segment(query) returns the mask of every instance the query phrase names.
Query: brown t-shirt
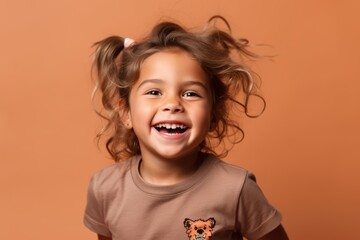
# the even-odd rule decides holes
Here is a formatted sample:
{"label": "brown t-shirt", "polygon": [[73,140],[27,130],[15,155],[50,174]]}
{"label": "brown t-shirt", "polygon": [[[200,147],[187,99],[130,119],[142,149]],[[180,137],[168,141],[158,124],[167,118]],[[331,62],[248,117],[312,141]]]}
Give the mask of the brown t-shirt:
{"label": "brown t-shirt", "polygon": [[159,186],[150,184],[144,181],[139,172],[140,156],[134,157],[128,160],[120,162],[101,170],[92,177],[88,190],[87,203],[84,219],[84,224],[91,230],[98,234],[110,237],[114,240],[142,239],[147,240],[172,239],[181,240],[193,239],[198,240],[219,240],[242,239],[242,235],[248,239],[258,239],[278,226],[281,221],[281,214],[269,204],[255,181],[255,177],[242,168],[226,163],[211,155],[206,155],[200,168],[192,177],[178,184],[167,186]]}

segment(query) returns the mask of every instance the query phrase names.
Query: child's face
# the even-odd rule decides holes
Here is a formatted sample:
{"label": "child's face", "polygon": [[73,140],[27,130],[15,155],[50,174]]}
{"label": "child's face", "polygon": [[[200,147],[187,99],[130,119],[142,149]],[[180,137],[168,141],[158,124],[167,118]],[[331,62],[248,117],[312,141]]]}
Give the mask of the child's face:
{"label": "child's face", "polygon": [[152,55],[145,60],[141,66],[139,79],[132,88],[129,100],[130,108],[127,120],[129,124],[133,129],[139,141],[143,159],[149,158],[166,159],[179,159],[196,156],[200,143],[205,139],[210,127],[212,107],[210,89],[207,77],[197,61],[193,59],[191,55],[186,52],[179,49],[170,49]]}

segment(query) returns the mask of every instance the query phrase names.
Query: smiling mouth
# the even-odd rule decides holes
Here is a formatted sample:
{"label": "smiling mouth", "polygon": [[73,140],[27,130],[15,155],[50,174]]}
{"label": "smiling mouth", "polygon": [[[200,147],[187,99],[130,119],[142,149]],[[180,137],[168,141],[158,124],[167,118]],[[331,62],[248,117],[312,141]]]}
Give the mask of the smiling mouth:
{"label": "smiling mouth", "polygon": [[181,134],[185,132],[188,128],[188,127],[183,124],[174,124],[166,123],[162,123],[154,126],[157,131],[161,133],[169,134],[173,135],[177,134]]}
{"label": "smiling mouth", "polygon": [[206,239],[206,234],[202,234],[204,235],[195,235],[195,240],[202,240]]}

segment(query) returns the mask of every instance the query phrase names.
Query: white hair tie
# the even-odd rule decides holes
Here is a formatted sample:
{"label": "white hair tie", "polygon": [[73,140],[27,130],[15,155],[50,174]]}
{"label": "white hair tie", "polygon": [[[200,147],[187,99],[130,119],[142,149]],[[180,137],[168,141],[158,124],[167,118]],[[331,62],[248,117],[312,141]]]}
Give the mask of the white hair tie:
{"label": "white hair tie", "polygon": [[125,38],[124,41],[124,47],[125,49],[129,47],[130,47],[135,44],[135,41],[133,39],[129,38]]}

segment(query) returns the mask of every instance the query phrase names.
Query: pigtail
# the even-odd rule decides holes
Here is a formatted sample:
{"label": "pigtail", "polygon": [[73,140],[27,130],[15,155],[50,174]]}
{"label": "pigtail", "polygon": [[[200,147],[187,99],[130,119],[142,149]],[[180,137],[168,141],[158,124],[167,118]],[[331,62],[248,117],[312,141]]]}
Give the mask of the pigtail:
{"label": "pigtail", "polygon": [[[94,111],[101,117],[106,120],[106,123],[96,136],[99,143],[101,137],[108,131],[114,131],[114,134],[106,141],[106,147],[111,156],[116,160],[120,159],[118,155],[120,151],[117,150],[120,142],[119,136],[123,135],[118,132],[123,132],[124,127],[118,113],[119,109],[119,90],[122,86],[119,80],[119,57],[124,48],[124,38],[116,36],[112,36],[94,44],[95,48],[92,69],[96,77],[95,80],[95,86],[92,95],[92,100]],[[101,102],[103,109],[99,111],[95,106],[95,97],[99,92],[101,96]]]}
{"label": "pigtail", "polygon": [[[210,32],[209,38],[212,39],[214,45],[223,49],[227,53],[226,55],[230,57],[232,51],[236,51],[241,61],[236,62],[231,59],[224,71],[226,73],[221,77],[227,81],[229,96],[230,100],[243,108],[246,116],[251,118],[255,118],[259,116],[264,112],[266,105],[265,100],[259,93],[261,78],[244,63],[246,59],[259,59],[263,57],[249,50],[250,44],[248,39],[242,38],[237,39],[232,36],[232,31],[229,23],[223,16],[215,15],[209,19],[207,27],[212,28],[208,25],[215,25],[216,20],[221,20],[226,25],[228,32],[223,31],[216,29]],[[258,112],[254,114],[250,113],[249,107],[250,99],[254,98],[257,98],[262,102],[262,106]],[[243,98],[240,102],[236,97],[242,92]],[[259,83],[256,82],[257,79]]]}
{"label": "pigtail", "polygon": [[[115,90],[118,84],[117,77],[118,73],[116,61],[117,57],[124,48],[124,39],[120,37],[116,36],[112,36],[105,39],[94,44],[96,48],[94,55],[93,64],[93,71],[95,67],[96,73],[96,84],[94,90],[93,97],[99,89],[102,94],[102,104],[106,110],[113,110],[112,100],[116,92]],[[98,114],[106,119],[108,118],[102,114]]]}

